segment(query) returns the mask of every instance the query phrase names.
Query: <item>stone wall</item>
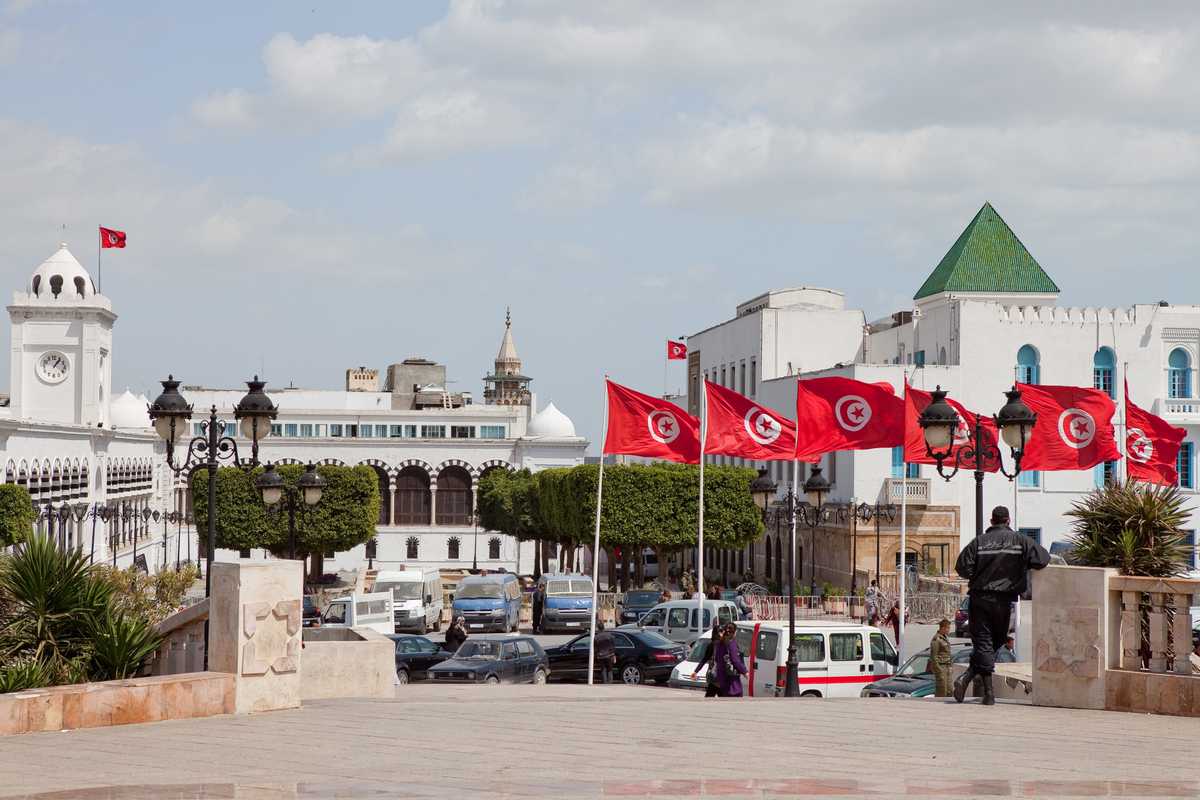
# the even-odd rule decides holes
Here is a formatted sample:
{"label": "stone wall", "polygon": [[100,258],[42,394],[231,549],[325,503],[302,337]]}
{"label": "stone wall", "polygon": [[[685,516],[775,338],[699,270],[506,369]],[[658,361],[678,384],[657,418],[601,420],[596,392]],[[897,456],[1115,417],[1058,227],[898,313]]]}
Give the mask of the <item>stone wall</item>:
{"label": "stone wall", "polygon": [[392,640],[370,629],[307,628],[303,632],[303,670],[300,681],[300,695],[303,700],[344,697],[393,697],[395,681],[395,647]]}
{"label": "stone wall", "polygon": [[0,735],[98,727],[210,716],[234,712],[235,678],[229,674],[206,672],[50,687],[0,695]]}
{"label": "stone wall", "polygon": [[1113,663],[1109,643],[1116,641],[1120,615],[1111,608],[1107,586],[1109,577],[1117,575],[1113,569],[1053,566],[1032,573],[1033,619],[1032,647],[1033,651],[1034,704],[1039,705],[1075,708],[1102,709],[1106,707],[1105,671]]}

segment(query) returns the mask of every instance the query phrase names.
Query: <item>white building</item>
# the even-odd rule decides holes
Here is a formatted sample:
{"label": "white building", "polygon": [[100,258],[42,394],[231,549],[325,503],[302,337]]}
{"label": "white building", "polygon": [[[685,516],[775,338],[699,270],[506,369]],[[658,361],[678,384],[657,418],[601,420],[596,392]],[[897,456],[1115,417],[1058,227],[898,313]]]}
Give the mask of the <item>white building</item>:
{"label": "white building", "polygon": [[[10,393],[7,404],[0,408],[0,455],[5,465],[5,482],[24,485],[40,508],[58,512],[38,524],[42,530],[51,530],[64,546],[79,547],[98,560],[129,567],[137,556],[151,572],[176,559],[174,525],[165,535],[161,514],[170,509],[172,477],[163,460],[164,446],[149,428],[145,399],[126,392],[114,400],[111,395],[114,313],[109,299],[97,291],[90,276],[63,244],[35,270],[24,289],[15,291],[9,309],[11,329]],[[89,511],[106,507],[114,516],[107,522]]]}
{"label": "white building", "polygon": [[[534,545],[474,527],[473,515],[479,478],[492,468],[540,470],[582,464],[588,442],[577,435],[572,421],[550,402],[538,412],[536,395],[531,392],[512,338],[511,321],[507,319],[493,374],[485,377],[484,404],[476,404],[470,394],[448,392],[445,366],[417,357],[388,367],[382,388],[377,370],[361,367],[347,371],[344,390],[266,389],[279,411],[270,436],[259,445],[261,462],[368,465],[376,471],[382,500],[373,562],[381,570],[403,564],[409,567],[479,568],[533,571]],[[219,390],[184,386],[180,390],[197,409],[215,405],[229,423],[244,389]],[[365,545],[350,551],[326,555],[325,570],[354,568],[368,563]]]}
{"label": "white building", "polygon": [[[989,204],[985,204],[914,295],[914,307],[859,328],[801,302],[795,290],[771,292],[738,307],[736,318],[689,337],[689,405],[696,412],[700,375],[753,397],[789,417],[795,417],[796,377],[843,375],[866,381],[890,381],[899,395],[906,373],[911,384],[927,390],[939,385],[969,409],[993,414],[1006,402],[1003,393],[1014,381],[1095,387],[1107,390],[1120,406],[1127,376],[1132,400],[1189,432],[1179,459],[1181,488],[1190,495],[1196,491],[1195,441],[1200,437],[1200,402],[1196,369],[1200,356],[1200,306],[1158,302],[1111,308],[1067,308],[1056,305],[1059,289]],[[1013,507],[1017,526],[1047,546],[1068,536],[1069,520],[1063,516],[1074,501],[1109,477],[1122,477],[1119,464],[1102,465],[1090,472],[1024,472],[1014,484],[998,474],[985,478],[985,516],[994,504]],[[824,459],[833,501],[898,499],[898,481],[904,470],[897,454],[879,450],[831,454]],[[947,511],[925,516],[936,530],[954,518],[962,541],[975,534],[974,481],[966,471],[947,484],[932,465],[909,465],[910,493],[918,518],[924,509]],[[918,534],[908,560],[944,561],[955,558],[957,551],[924,551]],[[790,323],[776,338],[769,336],[769,309],[778,302]],[[882,556],[885,573],[899,563],[895,543]],[[770,464],[771,474],[781,485],[787,480],[788,464]],[[742,381],[742,364],[758,364],[758,380]],[[795,367],[795,375],[779,370],[780,354]]]}

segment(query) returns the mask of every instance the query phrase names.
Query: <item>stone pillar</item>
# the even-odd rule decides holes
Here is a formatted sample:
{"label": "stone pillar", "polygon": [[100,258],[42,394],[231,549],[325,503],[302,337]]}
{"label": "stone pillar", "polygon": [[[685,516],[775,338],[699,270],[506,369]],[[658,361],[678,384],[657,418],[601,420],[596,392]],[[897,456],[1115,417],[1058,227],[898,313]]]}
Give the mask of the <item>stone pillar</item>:
{"label": "stone pillar", "polygon": [[437,516],[437,508],[436,499],[437,489],[436,484],[431,484],[430,489],[430,497],[431,501],[430,506],[430,526],[437,526],[436,514]]}
{"label": "stone pillar", "polygon": [[387,502],[388,513],[387,516],[388,524],[394,526],[396,522],[395,494],[396,490],[396,483],[394,478],[389,480],[387,496],[384,501]]}
{"label": "stone pillar", "polygon": [[1119,653],[1110,651],[1110,645],[1119,642],[1120,610],[1109,600],[1108,579],[1118,573],[1113,569],[1053,566],[1032,573],[1033,619],[1033,704],[1038,705],[1103,710],[1106,706],[1106,668],[1118,666]]}
{"label": "stone pillar", "polygon": [[300,669],[303,562],[288,560],[244,560],[212,563],[209,670],[234,674],[236,678],[235,713],[247,713],[299,707],[301,690]]}

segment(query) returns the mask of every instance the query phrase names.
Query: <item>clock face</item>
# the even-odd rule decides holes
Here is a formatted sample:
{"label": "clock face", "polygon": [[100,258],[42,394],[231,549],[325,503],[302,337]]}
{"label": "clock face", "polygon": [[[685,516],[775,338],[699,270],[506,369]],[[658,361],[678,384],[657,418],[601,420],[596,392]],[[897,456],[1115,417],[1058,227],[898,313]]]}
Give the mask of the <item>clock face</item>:
{"label": "clock face", "polygon": [[61,352],[53,351],[48,351],[38,359],[36,370],[39,377],[44,381],[51,384],[61,383],[67,377],[70,368],[68,357]]}

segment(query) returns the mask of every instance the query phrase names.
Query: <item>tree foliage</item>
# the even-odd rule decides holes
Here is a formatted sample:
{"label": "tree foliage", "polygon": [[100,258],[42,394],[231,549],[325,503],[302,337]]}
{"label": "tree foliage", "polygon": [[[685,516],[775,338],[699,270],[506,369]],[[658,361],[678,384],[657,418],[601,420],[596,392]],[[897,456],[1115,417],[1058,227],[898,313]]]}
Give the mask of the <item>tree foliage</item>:
{"label": "tree foliage", "polygon": [[[297,556],[330,551],[343,551],[365,542],[374,535],[381,502],[378,487],[378,478],[372,467],[323,465],[316,469],[326,481],[320,503],[313,507],[296,510]],[[275,513],[268,512],[254,483],[263,468],[247,471],[235,467],[219,468],[217,475],[217,546],[235,550],[262,548],[280,556],[288,551],[288,515],[283,503]],[[208,470],[200,470],[193,475],[192,485],[194,514],[197,530],[207,531]],[[305,469],[303,465],[278,465],[276,469],[287,486],[294,486]]]}
{"label": "tree foliage", "polygon": [[0,484],[0,546],[9,546],[24,541],[30,536],[36,515],[33,506],[31,497],[25,487],[15,484]]}
{"label": "tree foliage", "polygon": [[[601,537],[603,547],[643,546],[674,550],[696,545],[700,471],[697,466],[663,463],[644,465],[618,465],[605,468]],[[543,470],[535,474],[492,472],[480,484],[480,504],[484,525],[525,538],[542,538],[558,542],[591,544],[595,524],[597,465]],[[753,470],[726,466],[705,466],[705,543],[714,547],[738,548],[762,534],[761,514],[748,490],[756,474]]]}
{"label": "tree foliage", "polygon": [[1177,487],[1142,484],[1130,481],[1123,484],[1113,484],[1097,489],[1074,503],[1067,516],[1074,518],[1070,540],[1072,562],[1085,566],[1118,568],[1125,575],[1165,577],[1177,575],[1189,570],[1189,562],[1182,525],[1187,522],[1189,512],[1184,507],[1184,499]]}

